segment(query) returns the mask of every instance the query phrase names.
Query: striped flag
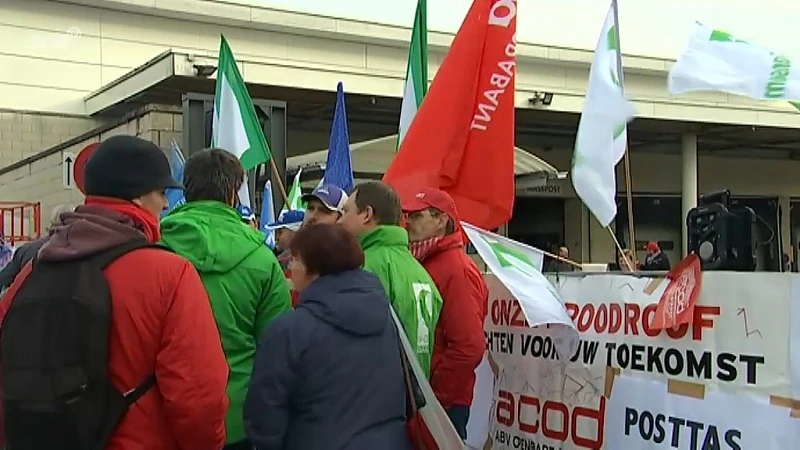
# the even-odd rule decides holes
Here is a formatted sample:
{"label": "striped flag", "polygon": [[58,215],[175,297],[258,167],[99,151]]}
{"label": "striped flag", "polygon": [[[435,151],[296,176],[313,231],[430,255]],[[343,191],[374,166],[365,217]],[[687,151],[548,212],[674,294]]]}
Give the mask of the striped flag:
{"label": "striped flag", "polygon": [[412,33],[403,98],[402,102],[397,145],[398,149],[428,90],[427,22],[426,0],[418,0]]}
{"label": "striped flag", "polygon": [[302,200],[302,188],[300,183],[301,179],[302,169],[301,167],[295,175],[292,185],[287,195],[289,203],[288,205],[284,205],[280,213],[281,214],[289,210],[298,210],[305,211],[306,207]]}
{"label": "striped flag", "polygon": [[[253,104],[232,52],[225,38],[221,36],[218,64],[218,73],[216,86],[212,132],[212,147],[221,148],[237,156],[241,162],[244,169],[248,171],[270,160],[271,154]],[[239,192],[239,200],[241,204],[251,208],[247,176]]]}

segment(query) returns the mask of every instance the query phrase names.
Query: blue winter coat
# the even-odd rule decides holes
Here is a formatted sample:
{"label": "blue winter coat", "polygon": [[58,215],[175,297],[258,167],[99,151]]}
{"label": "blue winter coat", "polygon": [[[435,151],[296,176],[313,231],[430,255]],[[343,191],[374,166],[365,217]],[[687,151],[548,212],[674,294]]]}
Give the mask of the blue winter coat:
{"label": "blue winter coat", "polygon": [[245,426],[248,437],[259,450],[411,450],[411,446],[406,427],[406,394],[397,333],[389,312],[389,304],[382,285],[376,276],[361,270],[318,278],[302,292],[297,309],[279,317],[268,326],[257,350],[254,368],[244,410]]}

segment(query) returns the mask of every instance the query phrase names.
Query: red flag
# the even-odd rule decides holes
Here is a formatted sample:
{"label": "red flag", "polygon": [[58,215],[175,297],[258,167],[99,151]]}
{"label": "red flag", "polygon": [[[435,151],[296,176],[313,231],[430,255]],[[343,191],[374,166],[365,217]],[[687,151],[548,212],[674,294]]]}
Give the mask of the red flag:
{"label": "red flag", "polygon": [[667,277],[669,284],[659,300],[651,327],[655,330],[671,328],[692,322],[695,305],[701,289],[702,281],[702,273],[700,261],[697,255],[690,254],[668,273]]}
{"label": "red flag", "polygon": [[427,186],[447,191],[456,203],[461,219],[485,229],[494,229],[511,219],[515,192],[514,181],[514,86],[516,39],[516,0],[474,0],[428,92],[383,180],[394,187],[404,199]]}

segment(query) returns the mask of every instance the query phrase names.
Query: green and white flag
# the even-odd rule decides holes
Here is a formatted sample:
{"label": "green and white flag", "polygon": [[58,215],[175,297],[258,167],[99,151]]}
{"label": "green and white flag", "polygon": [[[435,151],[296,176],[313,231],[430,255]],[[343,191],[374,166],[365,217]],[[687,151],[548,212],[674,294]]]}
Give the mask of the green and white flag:
{"label": "green and white flag", "polygon": [[620,58],[618,26],[615,24],[613,3],[608,12],[596,49],[590,72],[584,105],[578,129],[572,163],[571,178],[575,191],[604,228],[608,226],[617,214],[616,199],[617,188],[615,167],[625,154],[627,143],[627,123],[636,114],[632,104],[626,100],[621,82],[622,77],[618,70],[618,62]]}
{"label": "green and white flag", "polygon": [[[267,163],[271,159],[271,154],[253,105],[251,98],[238,68],[232,52],[225,38],[221,36],[215,97],[212,133],[212,146],[223,149],[237,156],[246,171],[256,168],[260,164]],[[239,192],[239,200],[241,204],[251,207],[247,175]]]}
{"label": "green and white flag", "polygon": [[543,265],[543,254],[540,250],[479,228],[461,221],[465,232],[490,271],[511,293],[519,303],[527,322],[531,327],[551,325],[552,339],[563,363],[575,353],[579,340],[578,333],[557,291],[541,272]]}
{"label": "green and white flag", "polygon": [[426,0],[418,0],[411,39],[403,97],[398,135],[397,147],[398,149],[415,116],[427,92],[428,86],[427,28]]}
{"label": "green and white flag", "polygon": [[302,189],[300,184],[302,169],[301,167],[295,175],[292,185],[287,195],[289,203],[282,208],[281,215],[289,209],[294,210],[299,210],[303,211],[306,209],[305,205],[302,201]]}
{"label": "green and white flag", "polygon": [[695,23],[686,47],[670,71],[668,81],[668,89],[671,94],[678,94],[701,91],[717,91],[764,100],[800,101],[800,68],[794,66],[787,57],[753,43],[738,39],[726,32],[713,29],[699,23]]}

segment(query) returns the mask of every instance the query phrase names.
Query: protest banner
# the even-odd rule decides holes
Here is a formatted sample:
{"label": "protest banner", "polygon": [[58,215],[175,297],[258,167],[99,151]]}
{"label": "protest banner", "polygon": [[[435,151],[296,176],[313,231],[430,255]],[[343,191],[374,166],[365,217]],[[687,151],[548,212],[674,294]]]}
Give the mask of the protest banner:
{"label": "protest banner", "polygon": [[[751,403],[765,404],[788,417],[791,410],[800,409],[794,400],[800,366],[800,358],[789,342],[800,312],[797,302],[800,284],[787,274],[706,272],[692,322],[662,331],[651,327],[658,301],[667,284],[663,279],[611,274],[579,274],[550,277],[579,333],[582,341],[564,366],[546,327],[529,327],[522,316],[515,314],[515,300],[508,290],[491,275],[486,277],[491,291],[485,330],[490,361],[495,364],[494,397],[486,449],[582,449],[671,448],[669,442],[655,442],[645,429],[652,445],[639,438],[638,444],[610,423],[625,425],[627,409],[670,417],[684,417],[711,426],[713,417],[679,414],[689,403],[667,400],[667,396],[694,395],[697,387],[703,391],[705,407],[693,409],[699,414]],[[758,416],[758,406],[726,415],[721,423],[729,430],[739,430],[743,436],[736,441],[745,449],[750,438],[744,435],[773,413]],[[631,378],[644,382],[681,383],[691,388],[671,395],[645,385],[632,397],[613,398]],[[723,435],[717,446],[689,439],[676,448],[726,448]],[[764,441],[760,449],[783,449],[777,436],[774,441]],[[692,425],[681,425],[692,435]]]}
{"label": "protest banner", "polygon": [[[548,331],[546,344],[548,354],[573,354],[578,346],[578,333],[554,287],[542,273],[544,255],[540,250],[462,222],[463,230],[489,269],[495,276],[489,280],[491,292],[498,293],[502,289],[504,302],[490,304],[490,316],[507,324],[521,324],[526,327],[544,326]],[[487,354],[476,371],[476,381],[467,429],[467,445],[474,449],[484,447],[491,420],[490,411],[495,392],[495,377],[493,372],[498,364]],[[502,349],[514,344],[505,340],[507,334],[485,330],[489,347],[495,345]],[[555,365],[566,366],[566,361],[549,362]],[[503,367],[516,365],[511,361]],[[493,356],[502,358],[501,351]],[[540,346],[545,344],[537,341]]]}
{"label": "protest banner", "polygon": [[622,375],[616,379],[613,390],[606,406],[606,448],[634,449],[704,449],[731,450],[754,449],[785,449],[796,448],[800,438],[800,422],[782,405],[748,396],[725,392],[709,391],[699,396],[672,393],[669,383],[649,380],[641,377]]}

